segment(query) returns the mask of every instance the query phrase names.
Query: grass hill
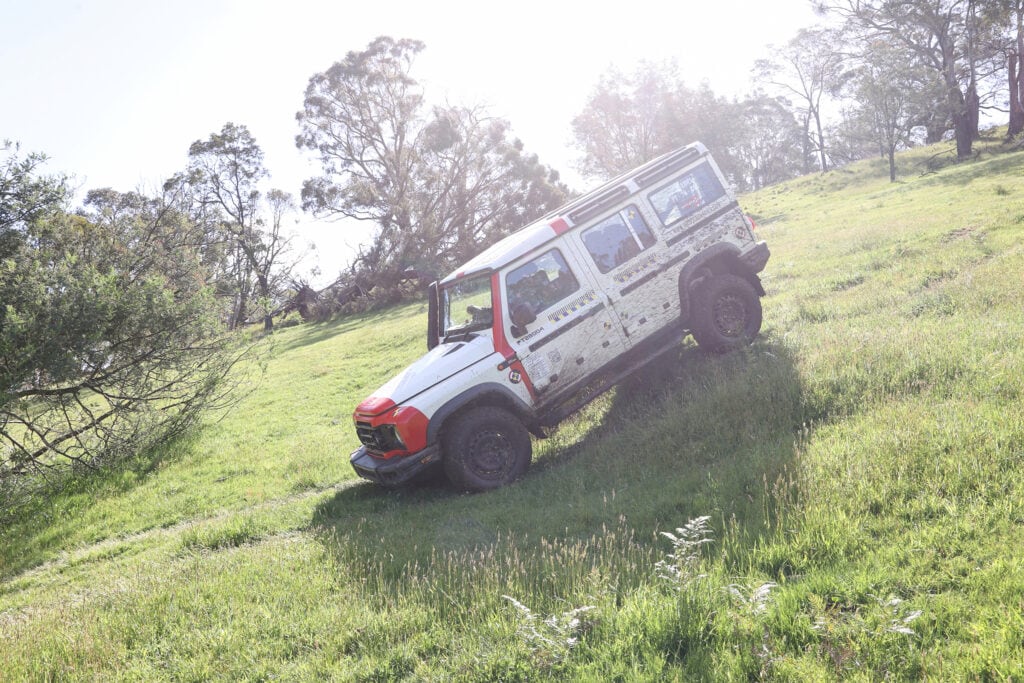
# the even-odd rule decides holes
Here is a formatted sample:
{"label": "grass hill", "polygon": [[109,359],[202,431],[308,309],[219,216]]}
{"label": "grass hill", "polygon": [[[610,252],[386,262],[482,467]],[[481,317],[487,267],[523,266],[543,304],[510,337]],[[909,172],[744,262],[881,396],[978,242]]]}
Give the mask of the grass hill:
{"label": "grass hill", "polygon": [[709,357],[690,343],[595,402],[535,448],[535,463],[525,479],[497,492],[462,496],[438,483],[391,493],[355,479],[346,458],[356,444],[349,413],[362,398],[424,350],[425,310],[418,304],[332,323],[285,328],[268,341],[266,374],[234,411],[183,439],[26,508],[0,531],[0,680],[151,679],[523,680],[876,679],[1024,679],[1024,152],[990,139],[970,163],[948,164],[945,147],[914,150],[899,157],[901,180],[891,185],[882,160],[800,179],[741,199],[773,251],[765,275],[764,332],[748,351]]}

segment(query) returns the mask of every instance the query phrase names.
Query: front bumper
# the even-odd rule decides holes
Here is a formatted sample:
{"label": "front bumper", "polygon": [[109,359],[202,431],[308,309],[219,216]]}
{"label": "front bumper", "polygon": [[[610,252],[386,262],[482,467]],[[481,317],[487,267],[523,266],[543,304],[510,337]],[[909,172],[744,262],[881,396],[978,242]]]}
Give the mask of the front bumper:
{"label": "front bumper", "polygon": [[769,260],[770,252],[765,241],[760,241],[749,251],[740,256],[741,260],[749,267],[751,272],[756,274],[762,271]]}
{"label": "front bumper", "polygon": [[356,473],[363,478],[385,486],[397,486],[409,481],[421,472],[440,461],[440,449],[438,444],[427,447],[416,453],[404,456],[397,456],[387,459],[382,458],[371,455],[365,445],[350,454],[350,462]]}

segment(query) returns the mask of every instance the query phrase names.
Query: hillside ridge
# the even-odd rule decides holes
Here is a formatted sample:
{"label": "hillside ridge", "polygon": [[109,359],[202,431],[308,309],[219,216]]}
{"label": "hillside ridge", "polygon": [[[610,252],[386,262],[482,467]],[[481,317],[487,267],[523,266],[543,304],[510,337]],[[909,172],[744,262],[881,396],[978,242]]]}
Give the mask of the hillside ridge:
{"label": "hillside ridge", "polygon": [[391,492],[357,480],[346,459],[357,444],[349,413],[360,400],[422,352],[426,309],[420,302],[331,322],[290,327],[272,335],[264,381],[229,414],[194,433],[37,502],[0,530],[0,681],[45,678],[440,680],[631,680],[1024,678],[1023,565],[1016,552],[1024,539],[1024,204],[1024,151],[991,137],[968,164],[945,163],[946,145],[901,153],[896,184],[881,159],[790,181],[740,199],[774,254],[765,272],[764,326],[751,348],[724,356],[707,355],[687,340],[658,367],[647,367],[535,444],[535,462],[525,479],[483,495],[460,495],[439,482]]}

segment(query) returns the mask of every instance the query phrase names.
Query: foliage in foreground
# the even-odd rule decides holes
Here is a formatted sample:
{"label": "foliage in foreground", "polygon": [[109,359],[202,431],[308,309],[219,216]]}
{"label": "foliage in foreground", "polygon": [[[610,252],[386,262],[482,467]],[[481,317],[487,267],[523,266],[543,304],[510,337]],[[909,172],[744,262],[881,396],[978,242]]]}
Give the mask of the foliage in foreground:
{"label": "foliage in foreground", "polygon": [[229,397],[227,377],[239,355],[237,343],[224,337],[216,303],[206,280],[203,246],[195,225],[160,200],[105,190],[89,192],[85,209],[75,215],[64,211],[65,188],[62,181],[37,174],[41,156],[20,157],[12,150],[0,163],[0,339],[0,517],[45,483],[61,482],[73,467],[87,469],[115,461],[184,431],[206,409],[216,407]]}
{"label": "foliage in foreground", "polygon": [[[522,482],[486,495],[456,495],[439,482],[391,493],[354,480],[344,456],[356,445],[347,414],[356,402],[422,350],[423,310],[417,306],[280,332],[264,386],[222,421],[26,512],[0,532],[0,678],[455,680],[754,680],[1011,679],[1022,677],[1024,572],[1018,551],[1024,538],[1024,295],[1017,285],[1024,267],[1021,152],[986,155],[890,186],[885,161],[804,179],[743,199],[771,245],[763,335],[748,351],[718,358],[687,345],[591,405],[538,446],[535,466]],[[935,149],[900,159],[901,167],[924,170]]]}

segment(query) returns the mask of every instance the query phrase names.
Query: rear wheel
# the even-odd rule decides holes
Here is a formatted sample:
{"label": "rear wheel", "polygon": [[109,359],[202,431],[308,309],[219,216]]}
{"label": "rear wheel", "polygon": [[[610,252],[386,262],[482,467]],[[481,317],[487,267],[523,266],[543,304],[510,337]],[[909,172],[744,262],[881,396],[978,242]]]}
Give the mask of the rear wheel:
{"label": "rear wheel", "polygon": [[483,491],[500,487],[520,477],[528,468],[532,454],[532,444],[527,430],[515,416],[503,409],[489,406],[484,406],[472,409],[456,417],[443,438],[444,456],[443,460],[445,472],[451,482],[458,488],[473,491]]}
{"label": "rear wheel", "polygon": [[734,350],[750,343],[760,330],[762,319],[762,310],[759,296],[753,285],[741,277],[731,274],[722,274],[713,277],[701,284],[695,295],[695,306],[692,316],[692,334],[700,347],[719,353]]}

